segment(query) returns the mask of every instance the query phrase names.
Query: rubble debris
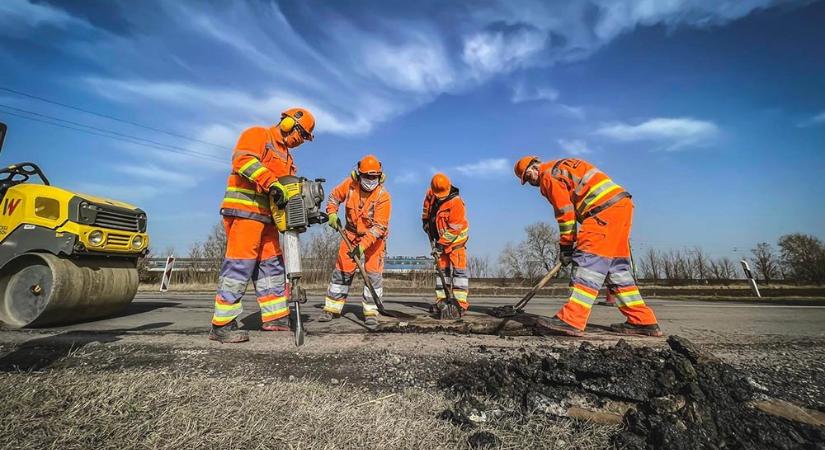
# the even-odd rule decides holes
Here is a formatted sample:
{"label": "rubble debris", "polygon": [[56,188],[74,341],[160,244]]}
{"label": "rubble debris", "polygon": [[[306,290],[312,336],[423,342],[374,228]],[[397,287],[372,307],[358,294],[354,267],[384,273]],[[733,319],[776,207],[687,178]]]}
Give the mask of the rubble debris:
{"label": "rubble debris", "polygon": [[524,419],[535,413],[608,424],[622,417],[624,427],[614,435],[613,444],[621,448],[665,448],[676,449],[709,448],[825,448],[825,427],[816,425],[817,412],[784,407],[765,408],[766,393],[755,387],[747,375],[681,337],[670,336],[667,348],[633,347],[623,340],[611,347],[598,347],[584,341],[577,349],[554,349],[546,354],[527,353],[512,359],[491,357],[447,374],[438,385],[457,401],[454,408],[441,414],[443,418],[473,426],[469,416],[488,410],[514,408]]}

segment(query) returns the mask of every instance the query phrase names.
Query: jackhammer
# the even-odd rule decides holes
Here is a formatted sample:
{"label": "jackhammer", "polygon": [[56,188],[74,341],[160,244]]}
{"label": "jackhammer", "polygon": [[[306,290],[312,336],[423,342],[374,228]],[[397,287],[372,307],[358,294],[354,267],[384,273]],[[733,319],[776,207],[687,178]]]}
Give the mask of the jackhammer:
{"label": "jackhammer", "polygon": [[296,347],[304,344],[305,333],[301,316],[301,305],[307,302],[306,292],[300,284],[302,273],[299,235],[304,232],[313,224],[322,224],[328,221],[328,215],[321,211],[321,203],[324,198],[323,183],[327,180],[320,178],[313,180],[295,176],[285,176],[279,178],[279,182],[285,187],[289,199],[283,207],[272,205],[273,214],[276,226],[283,235],[282,248],[285,261],[285,272],[289,287],[288,303],[290,307],[289,323],[294,335]]}

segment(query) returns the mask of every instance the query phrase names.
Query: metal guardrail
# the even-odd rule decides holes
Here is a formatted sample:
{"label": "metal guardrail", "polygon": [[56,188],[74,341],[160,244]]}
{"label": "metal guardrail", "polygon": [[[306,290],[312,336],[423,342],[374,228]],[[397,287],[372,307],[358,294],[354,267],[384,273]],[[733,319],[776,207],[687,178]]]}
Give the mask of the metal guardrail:
{"label": "metal guardrail", "polygon": [[[403,273],[415,271],[433,271],[434,259],[425,257],[387,257],[385,260],[385,272],[394,273]],[[201,258],[176,258],[174,263],[173,272],[186,271],[210,271],[215,270],[220,267],[221,262],[213,259]],[[163,272],[166,264],[166,257],[161,258],[148,258],[146,261],[149,272]],[[305,266],[312,266],[313,258],[306,258],[302,260]]]}

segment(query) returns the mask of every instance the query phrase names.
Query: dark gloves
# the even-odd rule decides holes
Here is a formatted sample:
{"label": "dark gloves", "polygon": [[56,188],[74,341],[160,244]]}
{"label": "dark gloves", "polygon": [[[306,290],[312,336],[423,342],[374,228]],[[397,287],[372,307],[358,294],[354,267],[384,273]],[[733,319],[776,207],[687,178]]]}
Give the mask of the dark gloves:
{"label": "dark gloves", "polygon": [[559,260],[564,267],[572,263],[574,250],[574,245],[559,245]]}
{"label": "dark gloves", "polygon": [[270,186],[269,193],[272,199],[279,208],[283,208],[286,204],[288,199],[288,194],[285,187],[279,182],[275,182]]}

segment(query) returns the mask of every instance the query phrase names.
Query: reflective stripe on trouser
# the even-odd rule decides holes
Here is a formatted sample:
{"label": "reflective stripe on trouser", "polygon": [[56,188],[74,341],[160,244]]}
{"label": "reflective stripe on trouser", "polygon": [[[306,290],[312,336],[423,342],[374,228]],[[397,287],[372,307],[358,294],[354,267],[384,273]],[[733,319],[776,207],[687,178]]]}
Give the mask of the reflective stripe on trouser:
{"label": "reflective stripe on trouser", "polygon": [[[340,244],[336,264],[326,296],[324,310],[336,314],[341,314],[347,299],[349,291],[356,269],[356,263],[349,257],[346,245],[342,240]],[[383,294],[383,272],[385,248],[385,243],[384,239],[379,239],[369,248],[365,250],[364,264],[368,276],[380,299]],[[371,295],[366,287],[364,287],[362,304],[365,317],[378,315],[377,307],[374,303]],[[353,233],[347,232],[349,239],[356,238]]]}
{"label": "reflective stripe on trouser", "polygon": [[658,323],[654,313],[644,302],[633,279],[630,264],[629,238],[632,219],[632,203],[628,197],[593,217],[586,218],[579,230],[576,250],[573,256],[573,267],[569,300],[555,315],[580,331],[585,329],[592,306],[601,287],[606,282],[609,291],[617,300],[620,312],[626,316],[629,323],[637,325],[646,325]]}
{"label": "reflective stripe on trouser", "polygon": [[342,310],[347,298],[349,290],[355,272],[346,273],[336,268],[332,273],[331,281],[325,299],[324,311],[336,314],[341,314]]}
{"label": "reflective stripe on trouser", "polygon": [[212,321],[214,325],[226,325],[242,313],[242,299],[249,281],[253,281],[261,311],[263,322],[274,320],[287,315],[284,280],[284,267],[279,245],[277,231],[273,224],[265,224],[255,220],[233,217],[223,217],[227,238],[227,248],[225,257],[220,271]]}
{"label": "reflective stripe on trouser", "polygon": [[[446,282],[452,286],[453,294],[461,307],[466,311],[469,307],[468,297],[469,285],[469,278],[466,263],[466,247],[454,248],[450,253],[442,253],[438,262],[439,266],[444,273]],[[435,280],[435,284],[436,302],[446,299],[446,293],[442,285],[440,277],[436,273]]]}

